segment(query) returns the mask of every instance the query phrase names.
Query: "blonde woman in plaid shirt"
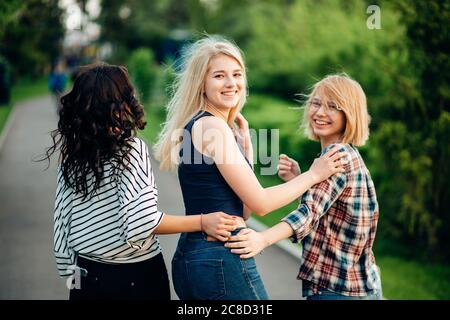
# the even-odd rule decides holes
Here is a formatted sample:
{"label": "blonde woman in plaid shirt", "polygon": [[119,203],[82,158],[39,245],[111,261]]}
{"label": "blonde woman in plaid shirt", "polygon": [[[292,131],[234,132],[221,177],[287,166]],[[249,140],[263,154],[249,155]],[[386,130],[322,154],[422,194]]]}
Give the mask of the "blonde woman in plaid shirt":
{"label": "blonde woman in plaid shirt", "polygon": [[[346,75],[331,75],[315,84],[305,106],[304,119],[305,131],[309,138],[320,141],[323,154],[336,145],[348,153],[350,160],[345,166],[345,173],[338,173],[324,181],[315,185],[302,196],[299,207],[276,225],[260,233],[250,229],[243,230],[226,244],[233,253],[240,254],[242,259],[252,257],[268,246],[290,236],[293,242],[302,241],[302,256],[300,268],[297,278],[302,280],[302,294],[310,300],[351,299],[382,299],[382,293],[379,269],[376,265],[372,248],[376,233],[379,210],[374,185],[362,158],[355,146],[363,146],[368,138],[370,117],[367,111],[366,97],[360,85]],[[300,174],[298,163],[285,155],[280,155],[279,175],[285,182]]]}

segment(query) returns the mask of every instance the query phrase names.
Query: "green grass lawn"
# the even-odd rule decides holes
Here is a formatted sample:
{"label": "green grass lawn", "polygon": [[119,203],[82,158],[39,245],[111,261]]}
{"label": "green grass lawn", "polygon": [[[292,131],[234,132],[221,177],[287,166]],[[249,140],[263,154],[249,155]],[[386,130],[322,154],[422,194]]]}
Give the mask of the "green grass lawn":
{"label": "green grass lawn", "polygon": [[20,82],[13,86],[11,94],[12,105],[20,101],[25,100],[29,98],[42,96],[48,94],[49,92],[47,85],[47,78],[45,77],[32,80],[27,79]]}
{"label": "green grass lawn", "polygon": [[[413,249],[404,247],[385,238],[379,233],[375,241],[374,251],[377,263],[381,270],[384,297],[388,299],[450,299],[450,266],[446,265],[430,263],[416,257]],[[290,134],[288,141],[290,147],[299,143],[301,149],[310,146],[301,143],[306,143],[305,138],[301,137],[298,129],[302,113],[297,104],[261,95],[251,95],[243,112],[249,122],[251,128],[259,128],[280,129],[280,139],[284,133]],[[147,121],[147,127],[141,134],[148,142],[153,143],[160,129],[160,124],[166,119],[160,109],[150,107],[146,109]],[[297,202],[295,201],[289,205],[275,211],[264,217],[254,217],[268,226],[278,223],[280,219],[297,207]],[[259,180],[264,187],[272,186],[283,182],[275,175],[261,175],[257,165],[255,171]],[[283,144],[280,144],[280,151],[283,152]],[[303,170],[308,169],[300,162]],[[299,152],[308,152],[308,150],[300,150]],[[297,131],[295,137],[291,134]]]}
{"label": "green grass lawn", "polygon": [[389,299],[397,299],[420,300],[425,299],[430,300],[443,299],[447,300],[450,299],[450,266],[446,265],[428,263],[390,255],[384,255],[383,252],[377,252],[376,247],[374,250],[377,263],[381,271],[383,291],[383,295]]}
{"label": "green grass lawn", "polygon": [[147,123],[145,129],[139,132],[139,136],[140,136],[152,146],[155,142],[157,137],[161,129],[161,125],[165,120],[165,116],[164,112],[161,112],[161,109],[153,106],[145,107],[145,114]]}
{"label": "green grass lawn", "polygon": [[11,101],[9,105],[0,105],[0,132],[2,132],[4,126],[11,111],[14,104],[20,101],[30,98],[44,95],[48,93],[47,79],[43,77],[35,80],[23,80],[18,83],[12,87],[11,92]]}
{"label": "green grass lawn", "polygon": [[0,133],[2,132],[3,128],[5,125],[8,118],[10,111],[11,113],[12,106],[10,105],[0,105]]}

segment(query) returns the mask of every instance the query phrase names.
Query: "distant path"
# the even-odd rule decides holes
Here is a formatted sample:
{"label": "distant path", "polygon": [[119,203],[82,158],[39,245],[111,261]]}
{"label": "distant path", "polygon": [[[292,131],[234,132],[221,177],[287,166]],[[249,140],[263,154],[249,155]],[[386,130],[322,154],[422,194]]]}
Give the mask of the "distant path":
{"label": "distant path", "polygon": [[47,171],[43,171],[47,163],[36,163],[31,160],[43,152],[45,147],[50,146],[49,130],[56,128],[56,113],[49,96],[32,100],[16,105],[14,121],[2,148],[0,152],[0,250],[1,254],[0,271],[0,299],[66,299],[67,293],[63,281],[59,280],[52,250],[53,232],[53,206],[56,176],[54,162]]}

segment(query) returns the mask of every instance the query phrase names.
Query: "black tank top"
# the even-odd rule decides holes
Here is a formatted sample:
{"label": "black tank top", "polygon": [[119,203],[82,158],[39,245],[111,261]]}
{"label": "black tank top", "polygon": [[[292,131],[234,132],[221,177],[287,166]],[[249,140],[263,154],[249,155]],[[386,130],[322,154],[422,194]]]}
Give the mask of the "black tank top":
{"label": "black tank top", "polygon": [[194,146],[191,138],[193,124],[199,119],[206,116],[213,116],[210,112],[202,111],[192,118],[190,122],[185,126],[180,151],[180,163],[178,167],[178,176],[182,192],[186,215],[222,211],[232,215],[243,217],[243,203],[234,191],[230,187],[222,176],[212,158],[206,156],[200,153]]}

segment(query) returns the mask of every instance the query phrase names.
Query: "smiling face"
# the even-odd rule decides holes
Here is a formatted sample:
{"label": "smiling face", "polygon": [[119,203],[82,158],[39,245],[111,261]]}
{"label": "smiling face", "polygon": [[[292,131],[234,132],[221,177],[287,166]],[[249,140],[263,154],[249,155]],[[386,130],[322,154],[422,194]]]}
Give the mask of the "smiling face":
{"label": "smiling face", "polygon": [[219,54],[210,60],[205,82],[204,89],[207,101],[215,107],[219,109],[228,109],[228,111],[237,106],[242,97],[245,92],[245,81],[244,72],[238,61],[233,58],[223,54]]}
{"label": "smiling face", "polygon": [[306,104],[303,120],[303,126],[305,130],[305,135],[313,140],[320,140],[322,148],[332,143],[348,143],[357,146],[363,146],[369,137],[369,130],[370,116],[367,109],[367,102],[365,94],[360,84],[345,74],[336,74],[327,76],[315,84]]}
{"label": "smiling face", "polygon": [[312,98],[309,103],[308,112],[309,121],[313,134],[319,138],[323,147],[325,147],[331,143],[341,142],[346,126],[346,118],[342,108],[337,105],[333,100],[328,98],[322,90],[317,90],[316,94]]}

